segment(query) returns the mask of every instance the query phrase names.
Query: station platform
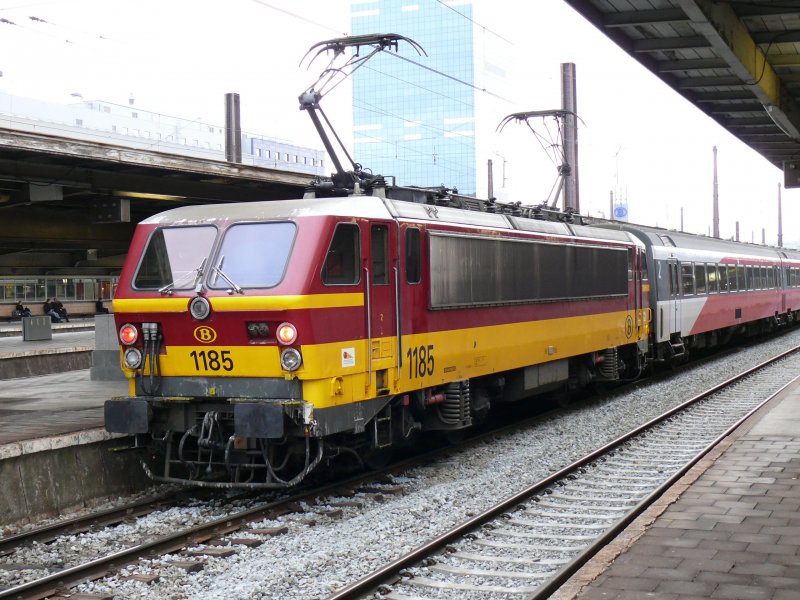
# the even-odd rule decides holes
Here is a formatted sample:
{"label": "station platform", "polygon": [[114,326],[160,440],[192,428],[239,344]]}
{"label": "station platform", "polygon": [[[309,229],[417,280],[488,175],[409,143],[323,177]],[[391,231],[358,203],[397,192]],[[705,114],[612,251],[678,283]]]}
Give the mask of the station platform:
{"label": "station platform", "polygon": [[94,319],[77,320],[71,319],[70,323],[53,324],[52,340],[24,341],[19,322],[0,324],[0,352],[0,518],[0,535],[14,532],[20,524],[37,522],[42,518],[58,515],[114,496],[133,493],[152,485],[129,453],[119,453],[114,450],[124,444],[119,435],[106,432],[103,426],[103,405],[106,399],[128,393],[128,383],[121,377],[116,380],[92,380],[93,354],[96,344]]}
{"label": "station platform", "polygon": [[69,371],[90,367],[92,363],[92,352],[95,347],[95,322],[93,318],[73,319],[69,322],[51,323],[52,339],[30,341],[24,340],[21,323],[17,321],[0,323],[0,380]]}
{"label": "station platform", "polygon": [[[92,381],[90,377],[91,355],[95,347],[94,319],[82,319],[64,323],[54,323],[52,340],[23,341],[20,322],[0,323],[0,459],[20,452],[4,446],[23,443],[75,433],[103,427],[103,402],[112,396],[125,395],[128,390],[127,381]],[[61,444],[70,443],[60,439]]]}
{"label": "station platform", "polygon": [[552,599],[609,600],[655,599],[660,600],[724,599],[729,600],[800,600],[800,382],[798,378],[716,447],[553,595]]}

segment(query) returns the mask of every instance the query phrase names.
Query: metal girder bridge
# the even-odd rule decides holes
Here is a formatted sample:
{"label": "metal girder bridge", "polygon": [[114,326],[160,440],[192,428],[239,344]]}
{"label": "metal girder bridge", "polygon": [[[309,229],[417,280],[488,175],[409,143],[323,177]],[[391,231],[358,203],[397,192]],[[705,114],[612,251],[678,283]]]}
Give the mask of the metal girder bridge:
{"label": "metal girder bridge", "polygon": [[800,187],[800,1],[790,0],[564,0],[572,7],[657,76],[734,135],[784,171],[785,187]]}

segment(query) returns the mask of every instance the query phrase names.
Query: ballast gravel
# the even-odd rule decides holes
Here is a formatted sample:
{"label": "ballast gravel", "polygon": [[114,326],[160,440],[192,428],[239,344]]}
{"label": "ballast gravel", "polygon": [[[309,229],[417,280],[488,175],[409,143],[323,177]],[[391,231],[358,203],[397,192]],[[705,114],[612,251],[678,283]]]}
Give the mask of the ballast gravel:
{"label": "ballast gravel", "polygon": [[[576,405],[523,431],[499,437],[464,450],[454,450],[451,458],[412,470],[392,483],[403,487],[403,495],[359,495],[360,506],[335,507],[337,499],[329,499],[330,505],[307,506],[309,513],[294,513],[278,519],[253,523],[252,528],[288,526],[288,534],[265,539],[262,545],[252,548],[238,546],[238,553],[227,558],[206,557],[203,569],[192,573],[170,564],[187,558],[177,555],[139,562],[106,579],[78,586],[82,593],[112,593],[115,598],[290,599],[321,599],[496,503],[501,498],[510,496],[594,449],[702,391],[739,373],[745,365],[754,365],[800,342],[800,330],[794,330],[776,339],[690,369],[667,380],[642,384],[634,390],[593,402]],[[87,534],[85,545],[95,544],[97,555],[107,552],[101,534]],[[156,583],[143,583],[126,577],[149,573],[160,576]],[[193,520],[191,511],[186,512],[186,523]],[[317,512],[312,525],[308,515]]]}

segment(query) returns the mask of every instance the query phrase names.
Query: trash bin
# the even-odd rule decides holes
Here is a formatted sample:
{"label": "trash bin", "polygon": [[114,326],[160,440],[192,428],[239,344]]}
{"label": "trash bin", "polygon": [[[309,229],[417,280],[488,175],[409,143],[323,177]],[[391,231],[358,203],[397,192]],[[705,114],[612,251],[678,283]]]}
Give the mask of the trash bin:
{"label": "trash bin", "polygon": [[51,319],[49,315],[44,316],[24,317],[22,319],[23,341],[29,341],[52,340],[52,334]]}

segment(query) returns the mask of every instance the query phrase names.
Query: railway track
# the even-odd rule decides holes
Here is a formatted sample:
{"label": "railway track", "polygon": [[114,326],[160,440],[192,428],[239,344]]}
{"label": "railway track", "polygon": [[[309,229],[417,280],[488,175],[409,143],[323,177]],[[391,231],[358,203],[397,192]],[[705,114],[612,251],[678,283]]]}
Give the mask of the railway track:
{"label": "railway track", "polygon": [[452,598],[492,598],[521,595],[532,600],[547,597],[642,512],[714,446],[779,392],[763,395],[760,390],[788,387],[800,367],[800,347],[796,347],[704,392],[635,429],[554,474],[490,508],[331,595],[327,600],[348,600],[375,593],[375,597],[390,600],[420,600]]}
{"label": "railway track", "polygon": [[[613,460],[607,458],[598,475],[587,473],[560,473],[590,493],[582,500],[584,508],[576,513],[570,512],[565,502],[572,493],[570,486],[553,483],[538,501],[530,501],[516,513],[509,509],[498,509],[507,516],[481,529],[476,516],[470,530],[475,539],[468,540],[470,547],[458,549],[448,541],[455,551],[447,553],[452,562],[444,563],[439,556],[426,568],[430,573],[416,574],[413,586],[428,579],[432,582],[441,574],[451,579],[466,570],[485,578],[510,564],[524,583],[523,588],[540,589],[556,571],[569,564],[573,555],[620,519],[635,502],[624,502],[619,493],[623,489],[632,497],[642,494],[662,473],[651,476],[647,466],[626,475],[617,469],[635,460],[614,454]],[[253,527],[253,522],[293,513],[306,520],[335,518],[342,508],[360,501],[346,499],[360,492],[375,495],[404,493],[391,479],[375,472],[266,503],[242,511],[233,512],[210,522],[131,546],[85,564],[73,566],[42,578],[0,592],[0,598],[35,598],[61,593],[78,583],[102,577],[144,557],[152,557],[153,572],[169,567],[192,570],[207,557],[224,557],[237,551],[235,546],[256,546],[269,537],[285,532],[285,528]],[[67,523],[68,532],[73,533],[102,525],[122,522],[154,509],[135,505],[120,508],[115,514],[92,515],[82,523]],[[402,473],[422,463],[438,461],[443,453],[453,453],[458,446],[450,446],[391,466],[385,473]],[[479,444],[506,431],[530,426],[531,421],[548,418],[547,414],[468,440],[461,445]],[[54,539],[58,529],[51,530],[28,533],[28,543],[35,539],[43,542]],[[523,546],[542,546],[542,555],[535,560],[520,557]],[[24,543],[22,537],[0,540],[0,558],[16,544]],[[538,521],[542,526],[537,539],[524,532],[528,521]],[[600,497],[618,505],[605,511],[594,508],[587,503],[598,502]],[[558,545],[547,541],[557,539],[557,531],[565,527],[568,532]],[[666,466],[677,470],[684,458],[674,457]],[[628,476],[630,485],[622,486],[614,481],[618,476],[621,482]],[[174,552],[166,563],[157,557]],[[487,544],[487,535],[493,531],[497,533]],[[493,555],[486,549],[493,547],[500,552]],[[169,505],[171,500],[161,499],[161,505]],[[620,510],[620,503],[627,504],[625,512]],[[158,576],[150,575],[142,580],[149,581]],[[661,460],[662,472],[666,461]],[[454,586],[452,581],[444,589]]]}
{"label": "railway track", "polygon": [[[79,583],[101,577],[145,556],[152,557],[183,551],[171,564],[190,572],[201,565],[203,556],[227,556],[235,552],[231,546],[255,546],[268,537],[286,533],[285,528],[248,529],[247,525],[255,521],[272,518],[291,512],[303,512],[303,504],[315,504],[320,498],[349,496],[367,479],[375,480],[375,473],[320,488],[282,496],[276,500],[268,502],[256,502],[256,506],[188,528],[182,529],[75,566],[67,568],[38,579],[0,591],[0,598],[43,598],[56,594],[68,594],[69,588]],[[159,499],[150,504],[145,502],[111,511],[101,516],[93,515],[70,522],[24,534],[0,540],[6,555],[22,544],[53,539],[58,530],[75,532],[101,522],[112,525],[138,512],[144,514],[157,510],[168,499]],[[335,517],[337,508],[328,501],[326,510],[317,510],[317,515],[324,512]],[[377,494],[381,493],[381,487],[372,485],[362,488]],[[232,539],[229,534],[245,529],[246,536]],[[387,486],[382,493],[392,493],[391,486]]]}
{"label": "railway track", "polygon": [[[60,569],[51,565],[46,570],[56,570],[47,575],[0,591],[0,598],[43,598],[56,594],[68,594],[70,588],[80,583],[102,577],[142,558],[178,553],[177,560],[166,563],[191,572],[201,565],[203,556],[226,557],[234,553],[232,546],[257,546],[266,538],[286,533],[286,527],[255,529],[247,526],[256,521],[275,518],[290,513],[308,513],[307,520],[312,521],[318,517],[339,518],[342,507],[359,503],[348,499],[359,492],[378,497],[400,493],[399,488],[391,484],[390,474],[404,471],[437,459],[459,447],[479,442],[484,438],[496,435],[503,430],[495,429],[488,433],[474,436],[457,443],[435,449],[411,458],[395,462],[383,469],[362,474],[345,480],[288,493],[275,492],[259,494],[248,492],[232,495],[213,490],[182,490],[65,520],[15,535],[0,539],[0,559],[9,557],[19,549],[32,544],[50,544],[62,538],[72,539],[78,535],[115,526],[190,502],[221,501],[228,505],[246,501],[252,508],[231,512],[219,518],[207,519],[201,524],[127,545],[124,549],[112,552],[93,560]],[[0,570],[18,570],[26,566],[20,563],[0,564]],[[231,538],[231,533],[245,531],[245,536]],[[518,423],[505,429],[524,427],[526,423]]]}

